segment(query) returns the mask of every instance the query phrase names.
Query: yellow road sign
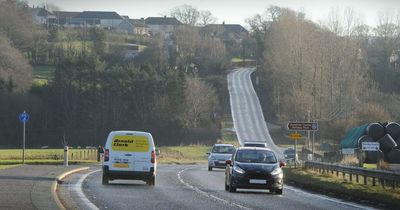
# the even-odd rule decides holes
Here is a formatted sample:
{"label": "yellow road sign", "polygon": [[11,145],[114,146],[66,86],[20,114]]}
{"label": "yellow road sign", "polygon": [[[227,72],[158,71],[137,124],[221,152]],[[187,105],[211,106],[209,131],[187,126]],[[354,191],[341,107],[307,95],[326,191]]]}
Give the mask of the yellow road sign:
{"label": "yellow road sign", "polygon": [[303,137],[302,136],[300,133],[292,133],[289,135],[289,139],[290,138],[294,140],[297,140]]}

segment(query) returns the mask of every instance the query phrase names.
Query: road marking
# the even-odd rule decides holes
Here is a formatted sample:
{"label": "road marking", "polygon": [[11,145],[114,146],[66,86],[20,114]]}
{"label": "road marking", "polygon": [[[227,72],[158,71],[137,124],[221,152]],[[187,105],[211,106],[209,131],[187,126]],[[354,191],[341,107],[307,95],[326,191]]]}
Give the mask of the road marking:
{"label": "road marking", "polygon": [[241,205],[224,199],[216,196],[210,193],[205,192],[183,180],[182,175],[183,172],[196,168],[197,167],[192,167],[181,170],[177,173],[178,179],[179,181],[187,187],[202,195],[207,197],[221,202],[227,205],[228,205],[241,208],[241,209],[252,210],[252,209]]}
{"label": "road marking", "polygon": [[77,183],[72,186],[72,191],[73,191],[77,194],[81,201],[81,205],[82,203],[85,207],[85,209],[99,210],[99,208],[88,199],[83,192],[82,187],[83,181],[90,175],[97,172],[102,171],[99,169],[81,176]]}
{"label": "road marking", "polygon": [[331,198],[327,196],[321,195],[316,194],[308,192],[289,186],[285,185],[285,189],[291,190],[292,191],[296,193],[300,193],[303,195],[305,195],[311,197],[317,197],[323,200],[325,200],[343,205],[344,206],[349,206],[354,208],[361,209],[375,210],[377,208],[373,208],[361,205],[355,204],[357,203],[345,202],[335,198]]}

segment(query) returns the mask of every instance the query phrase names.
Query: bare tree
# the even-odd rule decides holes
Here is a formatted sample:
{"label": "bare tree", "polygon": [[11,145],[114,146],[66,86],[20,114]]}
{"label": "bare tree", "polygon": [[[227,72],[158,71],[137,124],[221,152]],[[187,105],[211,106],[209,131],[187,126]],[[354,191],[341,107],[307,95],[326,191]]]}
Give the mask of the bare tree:
{"label": "bare tree", "polygon": [[13,92],[15,90],[28,90],[32,82],[32,69],[28,62],[24,57],[17,49],[13,48],[8,40],[0,35],[0,81],[5,82],[9,85],[7,88],[9,92]]}
{"label": "bare tree", "polygon": [[200,12],[195,7],[188,5],[184,4],[184,5],[176,7],[175,7],[169,11],[169,15],[176,18],[177,19],[184,24],[195,26],[198,22],[200,18]]}
{"label": "bare tree", "polygon": [[186,105],[184,116],[184,121],[187,127],[191,127],[195,128],[200,126],[202,122],[206,122],[210,120],[211,114],[215,111],[218,104],[218,100],[216,94],[215,89],[197,77],[186,77],[186,87],[185,91]]}
{"label": "bare tree", "polygon": [[217,18],[213,16],[211,12],[209,11],[201,11],[199,17],[199,21],[198,25],[203,26],[210,24],[212,24],[216,22],[217,20]]}

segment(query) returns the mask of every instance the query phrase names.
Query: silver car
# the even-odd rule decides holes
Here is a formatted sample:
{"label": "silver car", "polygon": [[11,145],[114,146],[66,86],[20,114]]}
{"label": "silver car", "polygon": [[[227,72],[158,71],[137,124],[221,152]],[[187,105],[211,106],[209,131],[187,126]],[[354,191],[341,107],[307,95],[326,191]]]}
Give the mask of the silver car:
{"label": "silver car", "polygon": [[235,147],[233,145],[229,144],[215,144],[212,149],[211,152],[207,153],[209,155],[208,160],[208,171],[212,171],[213,168],[225,168],[226,166],[226,160],[231,159],[232,155],[235,151]]}

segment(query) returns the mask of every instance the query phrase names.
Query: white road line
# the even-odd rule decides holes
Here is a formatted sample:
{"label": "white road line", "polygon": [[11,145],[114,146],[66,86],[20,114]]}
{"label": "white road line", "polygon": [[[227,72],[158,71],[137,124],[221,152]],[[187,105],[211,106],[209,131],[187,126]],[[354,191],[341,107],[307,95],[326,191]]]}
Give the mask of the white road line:
{"label": "white road line", "polygon": [[85,207],[85,209],[98,210],[100,209],[95,205],[87,198],[83,192],[82,187],[83,181],[90,175],[97,172],[101,171],[100,169],[86,174],[81,177],[80,178],[77,183],[72,186],[72,191],[76,193],[80,199],[80,200],[79,204],[83,204]]}
{"label": "white road line", "polygon": [[252,209],[241,205],[224,199],[207,192],[203,191],[196,187],[184,181],[182,177],[182,173],[188,170],[190,170],[195,168],[197,167],[192,167],[181,170],[177,174],[178,180],[187,187],[204,196],[221,202],[227,205],[237,207],[243,209],[250,210]]}
{"label": "white road line", "polygon": [[[368,206],[359,205],[355,203],[348,202],[342,201],[338,199],[329,197],[328,196],[320,195],[312,193],[307,192],[290,186],[285,185],[285,189],[293,191],[297,193],[301,193],[302,195],[303,196],[316,197],[320,199],[325,200],[339,204],[343,206],[347,206],[359,209],[374,210],[377,208],[368,207]],[[338,209],[340,209],[339,207]]]}

